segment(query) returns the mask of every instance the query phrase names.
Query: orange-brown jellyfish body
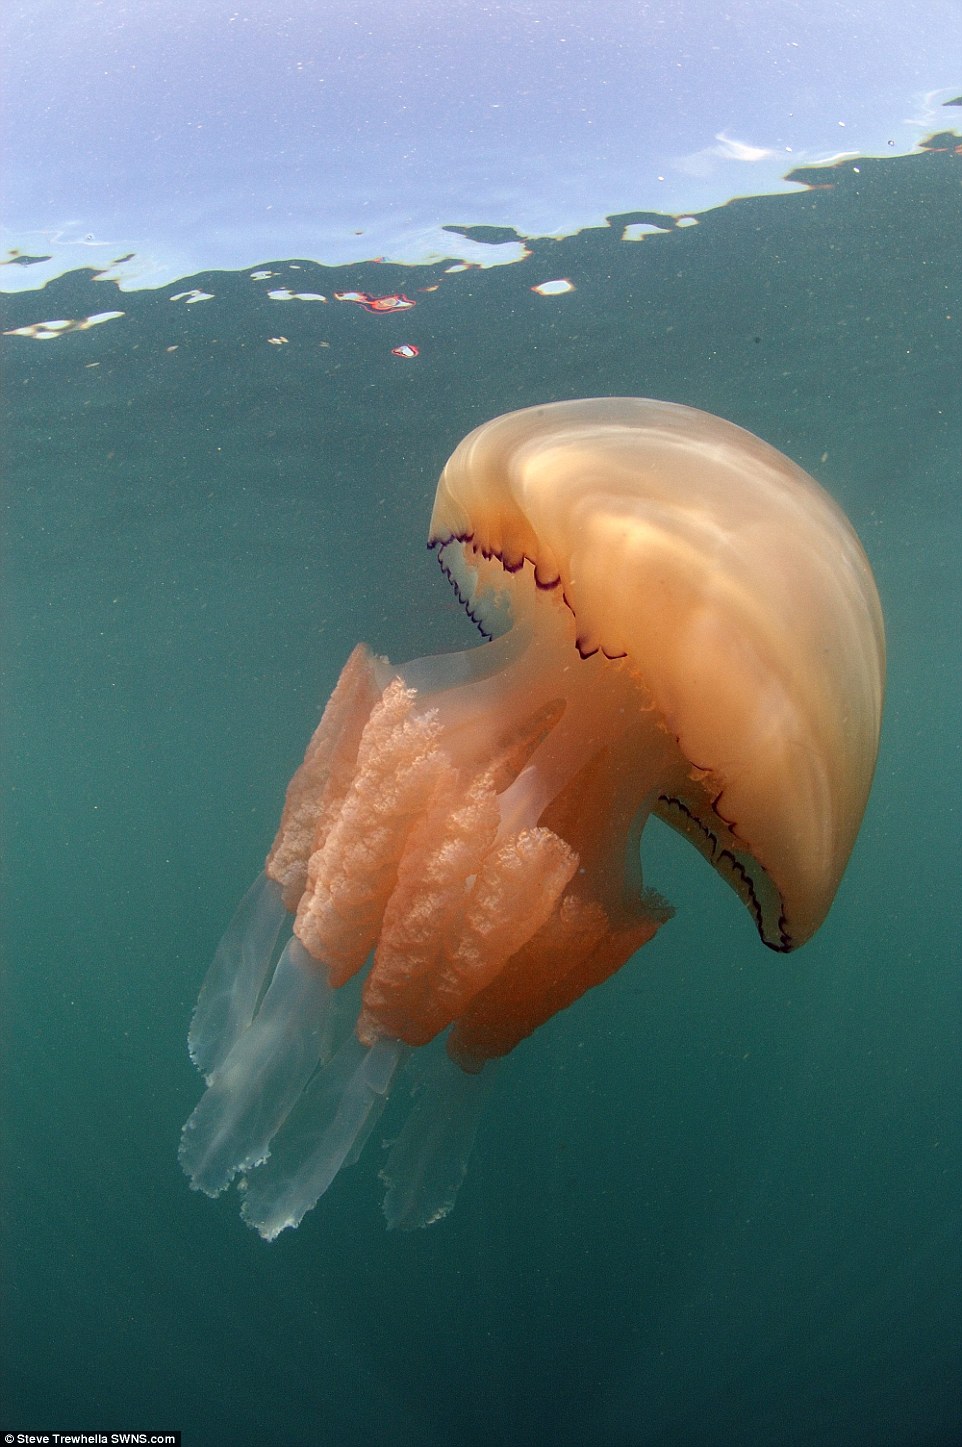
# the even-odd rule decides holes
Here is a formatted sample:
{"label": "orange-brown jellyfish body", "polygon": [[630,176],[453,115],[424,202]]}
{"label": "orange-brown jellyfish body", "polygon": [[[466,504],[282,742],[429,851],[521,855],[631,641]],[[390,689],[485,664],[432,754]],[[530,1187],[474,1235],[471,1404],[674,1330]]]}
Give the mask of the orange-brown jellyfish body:
{"label": "orange-brown jellyfish body", "polygon": [[[429,541],[469,614],[489,640],[479,649],[397,667],[359,647],[350,657],[292,784],[262,882],[246,900],[213,965],[192,1026],[192,1052],[211,1086],[185,1130],[182,1159],[195,1184],[213,1193],[247,1170],[245,1215],[267,1237],[300,1220],[342,1165],[356,1158],[408,1048],[442,1037],[459,1070],[436,1071],[386,1167],[391,1224],[422,1225],[449,1209],[466,1164],[481,1095],[471,1079],[545,1021],[616,971],[670,917],[670,907],[643,887],[638,841],[653,812],[689,839],[742,898],[767,945],[788,952],[811,937],[829,910],[859,828],[875,766],[884,684],[884,623],[871,569],[850,523],[828,495],[786,457],[735,425],[686,407],[636,398],[602,398],[532,407],[485,423],[459,444],[440,476]],[[352,1032],[336,1047],[332,1000],[369,962]],[[270,975],[273,944],[286,911],[294,916],[293,938]]]}

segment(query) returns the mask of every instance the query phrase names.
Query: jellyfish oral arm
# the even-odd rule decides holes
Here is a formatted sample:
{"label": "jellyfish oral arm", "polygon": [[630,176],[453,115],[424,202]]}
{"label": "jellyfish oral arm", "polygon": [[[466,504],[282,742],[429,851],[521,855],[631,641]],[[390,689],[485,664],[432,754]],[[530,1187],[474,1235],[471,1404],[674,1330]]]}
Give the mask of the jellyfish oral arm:
{"label": "jellyfish oral arm", "polygon": [[[620,663],[575,658],[575,674],[568,677],[571,622],[557,600],[545,598],[539,627],[449,658],[421,660],[397,671],[359,647],[350,658],[292,785],[265,876],[246,897],[211,966],[191,1031],[192,1054],[208,1071],[208,1090],[184,1130],[180,1158],[195,1187],[216,1195],[239,1175],[246,1219],[268,1240],[299,1222],[343,1167],[354,1162],[379,1117],[411,1048],[444,1036],[449,1060],[435,1058],[384,1170],[388,1224],[409,1228],[438,1220],[451,1208],[463,1175],[492,1071],[481,1069],[623,964],[671,914],[666,903],[643,889],[638,842],[644,821],[669,779],[685,769],[675,745],[651,714],[638,710],[638,686]],[[370,962],[356,1020],[335,1022],[342,988]],[[294,915],[292,936],[273,969],[269,960],[286,904]]]}
{"label": "jellyfish oral arm", "polygon": [[[358,1036],[369,1045],[382,1036],[421,1046],[452,1026],[447,1050],[467,1070],[506,1052],[552,1014],[618,967],[670,914],[663,901],[644,891],[637,842],[644,819],[659,796],[689,769],[656,716],[639,705],[639,685],[624,662],[576,655],[571,617],[559,597],[537,598],[538,626],[464,654],[432,663],[423,659],[394,671],[361,650],[351,658],[330,705],[332,717],[352,698],[337,735],[324,723],[328,767],[319,787],[317,749],[308,751],[311,789],[295,776],[266,872],[296,882],[286,901],[295,913],[295,934],[340,986],[373,960],[362,989]],[[317,802],[316,832],[308,845],[299,802],[308,792]]]}

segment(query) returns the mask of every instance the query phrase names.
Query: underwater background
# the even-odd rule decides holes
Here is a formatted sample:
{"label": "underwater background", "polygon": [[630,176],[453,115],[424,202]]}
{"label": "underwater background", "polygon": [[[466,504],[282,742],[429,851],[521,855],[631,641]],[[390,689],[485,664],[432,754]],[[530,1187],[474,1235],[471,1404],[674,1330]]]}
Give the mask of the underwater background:
{"label": "underwater background", "polygon": [[[945,132],[916,155],[810,169],[796,194],[734,201],[688,224],[635,212],[563,240],[528,240],[528,259],[492,269],[270,261],[250,271],[205,273],[155,291],[125,292],[86,269],[1,298],[4,331],[121,312],[86,329],[3,337],[6,499],[3,570],[4,770],[3,1304],[0,1428],[181,1431],[198,1447],[676,1447],[950,1447],[962,1434],[959,839],[962,168],[958,136]],[[429,1231],[385,1231],[376,1172],[400,1102],[392,1102],[366,1152],[297,1229],[268,1247],[239,1220],[235,1191],[214,1201],[190,1191],[176,1161],[179,1130],[203,1088],[185,1052],[190,1011],[218,939],[271,842],[286,786],[345,658],[359,637],[395,660],[470,645],[475,637],[424,542],[442,462],[468,429],[510,407],[591,394],[643,394],[708,409],[758,433],[820,479],[851,515],[875,570],[889,627],[889,688],[878,774],[859,841],[828,922],[800,954],[777,958],[760,945],[748,914],[692,850],[653,820],[644,839],[645,881],[675,903],[678,916],[617,976],[541,1029],[500,1066],[454,1214]],[[374,314],[336,294],[406,295],[414,308]],[[478,243],[503,244],[507,232],[475,228]],[[543,295],[531,288],[564,278],[574,289]]]}

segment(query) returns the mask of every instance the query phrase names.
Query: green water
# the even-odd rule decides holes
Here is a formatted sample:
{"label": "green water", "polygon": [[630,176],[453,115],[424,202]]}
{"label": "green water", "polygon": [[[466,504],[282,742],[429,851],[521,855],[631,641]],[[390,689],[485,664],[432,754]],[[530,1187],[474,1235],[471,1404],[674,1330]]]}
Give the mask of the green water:
{"label": "green water", "polygon": [[[273,264],[273,280],[212,273],[158,293],[125,294],[84,272],[3,301],[4,328],[123,309],[123,318],[49,342],[5,336],[4,782],[3,1319],[0,1428],[182,1431],[190,1447],[877,1447],[946,1447],[961,1440],[960,1261],[959,597],[962,346],[960,159],[946,149],[821,173],[831,188],[733,204],[669,235],[623,244],[620,225],[534,246],[528,262],[489,271]],[[396,659],[469,644],[473,634],[423,544],[438,468],[468,428],[511,406],[602,392],[659,396],[714,411],[760,434],[819,478],[849,511],[875,567],[889,627],[890,685],[879,772],[860,840],[829,921],[806,950],[784,959],[764,950],[739,903],[685,844],[654,824],[645,837],[646,882],[674,900],[679,915],[629,967],[525,1043],[500,1069],[455,1214],[424,1233],[386,1233],[378,1204],[378,1139],[300,1227],[268,1247],[239,1221],[235,1192],[214,1202],[189,1190],[175,1160],[179,1129],[202,1090],[184,1043],[193,1001],[215,944],[271,840],[285,787],[345,656],[359,637]],[[416,309],[379,317],[347,303],[271,302],[269,287],[408,293]],[[576,291],[542,298],[530,286],[565,276]],[[169,298],[190,284],[214,295],[192,306]],[[401,342],[421,348],[414,361],[390,355]]]}

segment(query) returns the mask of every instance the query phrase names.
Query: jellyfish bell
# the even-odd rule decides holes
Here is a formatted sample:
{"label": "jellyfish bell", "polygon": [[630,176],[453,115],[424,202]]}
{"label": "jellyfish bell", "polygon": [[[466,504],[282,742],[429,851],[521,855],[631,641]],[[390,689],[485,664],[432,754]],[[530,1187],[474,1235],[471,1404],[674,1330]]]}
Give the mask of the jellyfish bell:
{"label": "jellyfish bell", "polygon": [[[716,836],[744,857],[730,882],[755,890],[785,917],[756,919],[766,944],[790,950],[807,940],[828,912],[861,821],[875,763],[884,679],[884,636],[880,604],[867,560],[852,527],[829,495],[786,458],[744,430],[695,409],[641,399],[605,398],[533,408],[501,417],[474,432],[458,447],[441,476],[430,531],[444,563],[454,540],[479,579],[467,605],[485,620],[485,595],[503,588],[498,572],[513,574],[529,561],[539,590],[561,592],[578,654],[621,659],[686,761],[680,797],[660,790],[657,812],[712,851],[712,862],[726,864],[713,843]],[[533,595],[523,587],[512,592],[512,607],[520,612]]]}
{"label": "jellyfish bell", "polygon": [[[871,570],[850,523],[828,494],[783,455],[733,424],[683,406],[635,398],[601,398],[531,407],[484,423],[455,449],[440,478],[428,542],[486,643],[471,650],[396,667],[359,646],[350,657],[291,785],[264,876],[244,902],[210,969],[191,1028],[191,1053],[210,1085],[184,1131],[181,1158],[194,1184],[214,1195],[240,1173],[246,1218],[268,1239],[301,1219],[343,1166],[356,1160],[405,1062],[436,1041],[416,1102],[383,1171],[389,1225],[420,1226],[447,1213],[464,1173],[490,1071],[482,1068],[620,968],[669,919],[671,908],[643,884],[639,844],[647,817],[656,813],[691,841],[743,900],[764,942],[779,952],[799,947],[820,927],[836,892],[864,812],[876,758],[884,683],[884,624]],[[293,915],[292,936],[274,965],[277,938]]]}

